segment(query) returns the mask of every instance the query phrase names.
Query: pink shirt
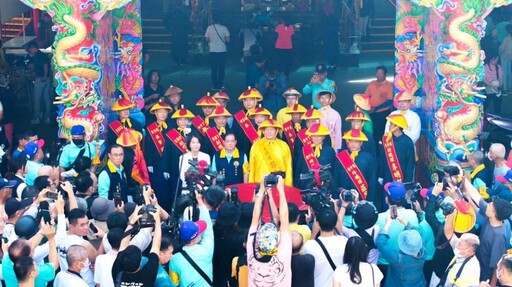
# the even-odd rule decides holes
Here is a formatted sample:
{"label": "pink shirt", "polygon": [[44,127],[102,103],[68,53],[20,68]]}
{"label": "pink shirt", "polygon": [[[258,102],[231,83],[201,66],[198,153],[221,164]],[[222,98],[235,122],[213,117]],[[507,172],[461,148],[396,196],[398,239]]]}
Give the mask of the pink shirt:
{"label": "pink shirt", "polygon": [[499,81],[501,87],[503,83],[503,72],[502,68],[498,64],[498,70],[496,73],[496,66],[485,64],[484,67],[484,82],[486,86],[486,92],[489,93],[494,93],[498,92],[496,90],[492,88],[491,83],[496,80]]}
{"label": "pink shirt", "polygon": [[321,124],[325,125],[329,130],[331,134],[331,140],[333,147],[336,151],[340,150],[342,145],[342,122],[340,114],[335,110],[330,107],[323,107],[318,109],[323,116],[320,120]]}
{"label": "pink shirt", "polygon": [[285,24],[280,24],[275,28],[275,32],[279,34],[278,35],[275,45],[276,50],[277,49],[292,49],[293,47],[292,39],[292,35],[294,35],[294,29],[292,25],[288,26],[283,25]]}

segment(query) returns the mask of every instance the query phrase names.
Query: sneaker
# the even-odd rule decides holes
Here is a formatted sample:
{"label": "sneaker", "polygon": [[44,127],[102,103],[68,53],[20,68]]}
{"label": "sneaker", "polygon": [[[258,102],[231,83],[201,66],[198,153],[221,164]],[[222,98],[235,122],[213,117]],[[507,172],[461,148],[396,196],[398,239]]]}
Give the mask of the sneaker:
{"label": "sneaker", "polygon": [[40,122],[39,118],[34,118],[31,122],[32,125],[38,125]]}

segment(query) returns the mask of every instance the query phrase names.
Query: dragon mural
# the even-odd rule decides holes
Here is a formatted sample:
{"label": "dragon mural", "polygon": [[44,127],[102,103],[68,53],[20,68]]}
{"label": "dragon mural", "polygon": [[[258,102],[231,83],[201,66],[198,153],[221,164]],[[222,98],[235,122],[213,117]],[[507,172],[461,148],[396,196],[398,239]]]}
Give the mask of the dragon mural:
{"label": "dragon mural", "polygon": [[[427,15],[423,16],[424,21],[423,32],[436,31],[428,36],[424,44],[426,53],[436,54],[432,58],[434,69],[424,76],[437,77],[436,87],[425,87],[429,103],[435,103],[433,124],[435,144],[435,153],[441,165],[449,160],[465,160],[469,153],[479,148],[478,136],[482,126],[483,100],[485,96],[481,93],[481,89],[477,87],[477,83],[483,79],[483,60],[486,54],[480,48],[479,41],[484,36],[485,26],[485,17],[496,7],[512,3],[512,0],[411,0],[412,3],[428,8],[429,12],[439,19],[441,23],[441,27]],[[416,92],[417,88],[411,80],[409,84],[400,76],[395,82],[395,87],[410,92]],[[399,61],[397,65],[397,71],[408,71],[407,61]],[[424,111],[433,107],[423,107]],[[410,3],[404,0],[398,2]],[[423,64],[429,64],[427,59]],[[415,11],[412,6],[410,11]],[[418,82],[420,87],[424,85]]]}
{"label": "dragon mural", "polygon": [[56,91],[58,95],[54,103],[60,105],[57,121],[59,125],[59,137],[70,139],[70,130],[73,125],[79,124],[85,126],[88,139],[91,140],[98,137],[100,128],[105,118],[101,110],[102,104],[102,98],[100,94],[100,85],[103,78],[103,69],[100,61],[101,47],[95,39],[95,32],[99,25],[99,21],[108,11],[122,7],[133,0],[19,0],[30,7],[48,12],[54,22],[55,40],[53,47],[54,52],[53,63],[57,85]]}

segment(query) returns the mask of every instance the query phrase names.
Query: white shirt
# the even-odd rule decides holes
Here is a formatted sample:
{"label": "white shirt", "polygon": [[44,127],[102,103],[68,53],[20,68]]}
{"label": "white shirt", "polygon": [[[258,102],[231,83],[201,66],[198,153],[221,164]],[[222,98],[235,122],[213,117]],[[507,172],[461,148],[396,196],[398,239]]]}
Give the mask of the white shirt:
{"label": "white shirt", "polygon": [[[137,246],[140,250],[144,250],[149,246],[152,241],[152,228],[143,228],[131,239],[129,245]],[[108,253],[112,251],[112,248],[107,238],[108,231],[104,236],[102,240],[103,248],[104,246],[105,253]]]}
{"label": "white shirt", "polygon": [[227,52],[227,47],[225,42],[226,38],[230,36],[228,29],[224,26],[219,24],[213,24],[208,26],[204,36],[209,40],[209,52],[219,53],[223,52]]}
{"label": "white shirt", "polygon": [[102,287],[114,287],[113,278],[111,272],[113,264],[117,256],[118,251],[111,251],[106,254],[98,255],[95,262],[94,277],[94,282],[98,284]]}
{"label": "white shirt", "polygon": [[[383,278],[383,274],[375,264],[372,264],[361,262],[359,266],[360,270],[361,278],[361,282],[358,284],[353,283],[350,278],[349,267],[346,263],[336,269],[334,273],[334,282],[340,283],[343,287],[347,286],[349,287],[354,286],[369,287],[373,287],[378,286]],[[373,268],[373,277],[371,276],[372,272]]]}
{"label": "white shirt", "polygon": [[[403,114],[406,120],[408,125],[408,129],[404,129],[404,133],[415,143],[419,139],[421,131],[421,121],[419,115],[415,112],[409,109]],[[387,121],[385,129],[385,132],[389,132],[389,121]],[[396,114],[400,114],[403,112],[399,110],[395,110],[390,115]]]}
{"label": "white shirt", "polygon": [[[304,254],[310,254],[314,256],[315,260],[315,266],[314,277],[315,287],[333,286],[333,277],[334,271],[332,268],[320,246],[315,240],[309,240],[304,245],[303,250]],[[337,267],[343,265],[343,258],[346,244],[348,240],[345,236],[341,236],[335,235],[337,236],[321,237],[323,236],[318,237],[325,247],[334,263]]]}
{"label": "white shirt", "polygon": [[70,287],[68,286],[77,287],[87,287],[89,286],[82,278],[75,274],[71,273],[67,271],[60,271],[56,276],[53,285],[55,287]]}
{"label": "white shirt", "polygon": [[[188,161],[193,159],[191,152],[187,152],[187,153],[181,156],[180,155],[179,161],[181,165],[180,170],[180,179],[182,180],[183,186],[184,187],[186,187],[185,176],[185,174],[190,166],[189,162]],[[198,162],[203,160],[207,162],[209,166],[211,164],[210,157],[207,153],[199,152],[197,158]]]}
{"label": "white shirt", "polygon": [[[479,286],[480,264],[475,254],[465,265],[460,275],[455,282],[455,278],[461,267],[465,259],[463,258],[457,258],[454,265],[450,270],[448,274],[445,286],[449,287],[456,286]],[[457,244],[460,239],[454,235],[450,240],[451,247],[455,250]],[[448,266],[448,267],[452,265],[453,259]]]}

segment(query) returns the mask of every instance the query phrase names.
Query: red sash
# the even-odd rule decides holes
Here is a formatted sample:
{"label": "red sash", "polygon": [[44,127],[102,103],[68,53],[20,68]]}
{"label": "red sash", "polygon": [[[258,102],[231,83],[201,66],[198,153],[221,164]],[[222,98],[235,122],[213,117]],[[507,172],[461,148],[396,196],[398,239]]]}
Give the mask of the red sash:
{"label": "red sash", "polygon": [[165,145],[165,140],[164,138],[157,122],[154,122],[148,126],[147,129],[149,134],[157,149],[157,150],[162,157],[163,153]]}
{"label": "red sash", "polygon": [[186,142],[184,138],[181,134],[180,132],[175,129],[173,129],[166,133],[166,136],[170,139],[172,143],[174,143],[179,150],[183,153],[187,153],[187,149]]}
{"label": "red sash", "polygon": [[291,152],[293,153],[294,149],[294,143],[296,139],[297,135],[294,128],[293,123],[291,120],[283,124],[283,131],[286,137],[287,141],[287,142],[290,147]]}
{"label": "red sash", "polygon": [[297,133],[297,136],[301,141],[304,146],[312,144],[311,137],[307,136],[306,133],[307,129],[305,128],[303,129]]}
{"label": "red sash", "polygon": [[260,138],[256,130],[250,121],[247,117],[245,113],[241,110],[234,115],[234,117],[247,137],[251,143],[254,143]]}
{"label": "red sash", "polygon": [[355,163],[351,158],[347,150],[344,150],[337,154],[337,157],[342,166],[345,170],[349,177],[356,187],[360,195],[361,199],[366,200],[368,191],[368,184],[361,171]]}
{"label": "red sash", "polygon": [[304,145],[303,150],[303,155],[306,163],[309,169],[314,169],[312,168],[316,165],[317,167],[320,166],[320,165],[317,158],[314,154],[314,150],[311,145]]}
{"label": "red sash", "polygon": [[198,115],[194,117],[192,121],[193,126],[196,127],[199,132],[204,136],[205,136],[209,127],[202,118]]}
{"label": "red sash", "polygon": [[218,128],[212,127],[207,130],[207,136],[214,148],[215,148],[216,152],[219,152],[223,147],[224,149],[224,142],[217,129]]}
{"label": "red sash", "polygon": [[386,134],[382,137],[382,141],[385,154],[390,172],[393,179],[395,181],[403,182],[404,178],[402,170],[397,156],[396,151],[392,137],[387,138]]}
{"label": "red sash", "polygon": [[109,125],[109,126],[116,135],[118,138],[121,132],[124,128],[123,124],[118,120],[113,120]]}

